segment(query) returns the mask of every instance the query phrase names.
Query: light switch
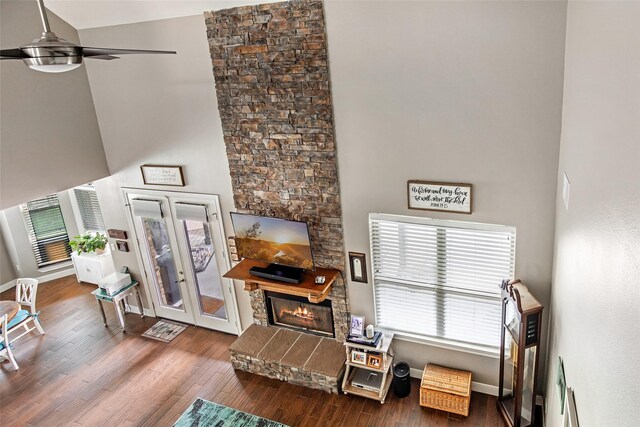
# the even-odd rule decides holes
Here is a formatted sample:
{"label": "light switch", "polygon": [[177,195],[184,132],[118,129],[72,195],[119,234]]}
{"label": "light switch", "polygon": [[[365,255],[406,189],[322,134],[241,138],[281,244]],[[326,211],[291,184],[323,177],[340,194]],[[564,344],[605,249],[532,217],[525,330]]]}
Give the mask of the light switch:
{"label": "light switch", "polygon": [[570,183],[566,173],[565,171],[563,175],[564,176],[563,181],[563,199],[565,207],[568,211],[569,204],[570,190]]}

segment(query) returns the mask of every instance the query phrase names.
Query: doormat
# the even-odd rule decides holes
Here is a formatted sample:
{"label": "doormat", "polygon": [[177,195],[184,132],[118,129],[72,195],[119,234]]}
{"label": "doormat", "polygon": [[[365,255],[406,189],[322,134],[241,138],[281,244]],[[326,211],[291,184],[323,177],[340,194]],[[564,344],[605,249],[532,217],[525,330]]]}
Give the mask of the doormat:
{"label": "doormat", "polygon": [[142,336],[148,338],[164,342],[169,343],[189,326],[167,320],[160,320],[152,326],[152,327],[142,334]]}
{"label": "doormat", "polygon": [[283,424],[250,414],[218,404],[198,398],[192,404],[181,416],[172,427],[197,427],[202,426],[231,427],[288,427]]}

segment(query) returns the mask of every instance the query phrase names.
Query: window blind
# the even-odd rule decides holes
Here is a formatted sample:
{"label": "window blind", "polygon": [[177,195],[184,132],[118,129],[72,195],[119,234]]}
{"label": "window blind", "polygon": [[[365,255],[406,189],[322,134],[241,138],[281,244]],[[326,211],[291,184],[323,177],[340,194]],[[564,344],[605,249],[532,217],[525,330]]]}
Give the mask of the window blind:
{"label": "window blind", "polygon": [[71,249],[69,245],[69,239],[59,203],[58,197],[54,194],[43,198],[34,200],[21,205],[21,210],[34,255],[36,259],[37,266],[41,267],[70,259]]}
{"label": "window blind", "polygon": [[515,229],[511,227],[437,220],[380,214],[370,214],[370,231],[376,317],[377,323],[380,327],[420,338],[434,338],[455,344],[470,345],[494,352],[499,348],[501,312],[500,284],[503,278],[513,278],[515,255]]}
{"label": "window blind", "polygon": [[92,232],[99,232],[104,233],[106,229],[103,220],[100,207],[95,189],[90,186],[82,186],[74,189],[74,192],[83,227],[85,231]]}

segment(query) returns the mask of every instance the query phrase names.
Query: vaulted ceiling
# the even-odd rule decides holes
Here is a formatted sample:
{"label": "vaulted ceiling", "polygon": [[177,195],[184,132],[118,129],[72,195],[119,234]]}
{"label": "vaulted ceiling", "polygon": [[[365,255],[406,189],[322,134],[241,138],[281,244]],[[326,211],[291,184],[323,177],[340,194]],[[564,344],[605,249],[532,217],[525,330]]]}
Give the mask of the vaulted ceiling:
{"label": "vaulted ceiling", "polygon": [[45,0],[46,7],[77,29],[82,29],[149,21],[201,14],[205,11],[217,10],[240,6],[264,3],[274,3],[282,0],[185,0],[178,1],[174,0],[102,0],[98,1],[76,0]]}

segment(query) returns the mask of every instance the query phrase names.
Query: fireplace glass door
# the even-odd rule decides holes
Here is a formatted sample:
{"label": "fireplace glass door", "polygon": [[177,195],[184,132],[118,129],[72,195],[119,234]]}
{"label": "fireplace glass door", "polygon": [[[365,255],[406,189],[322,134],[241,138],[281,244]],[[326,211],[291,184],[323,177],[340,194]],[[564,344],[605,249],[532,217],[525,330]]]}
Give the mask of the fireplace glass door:
{"label": "fireplace glass door", "polygon": [[285,327],[312,333],[319,335],[334,337],[333,315],[330,301],[326,300],[322,303],[318,304],[314,304],[303,298],[281,294],[267,293],[268,309],[269,320],[272,325]]}

